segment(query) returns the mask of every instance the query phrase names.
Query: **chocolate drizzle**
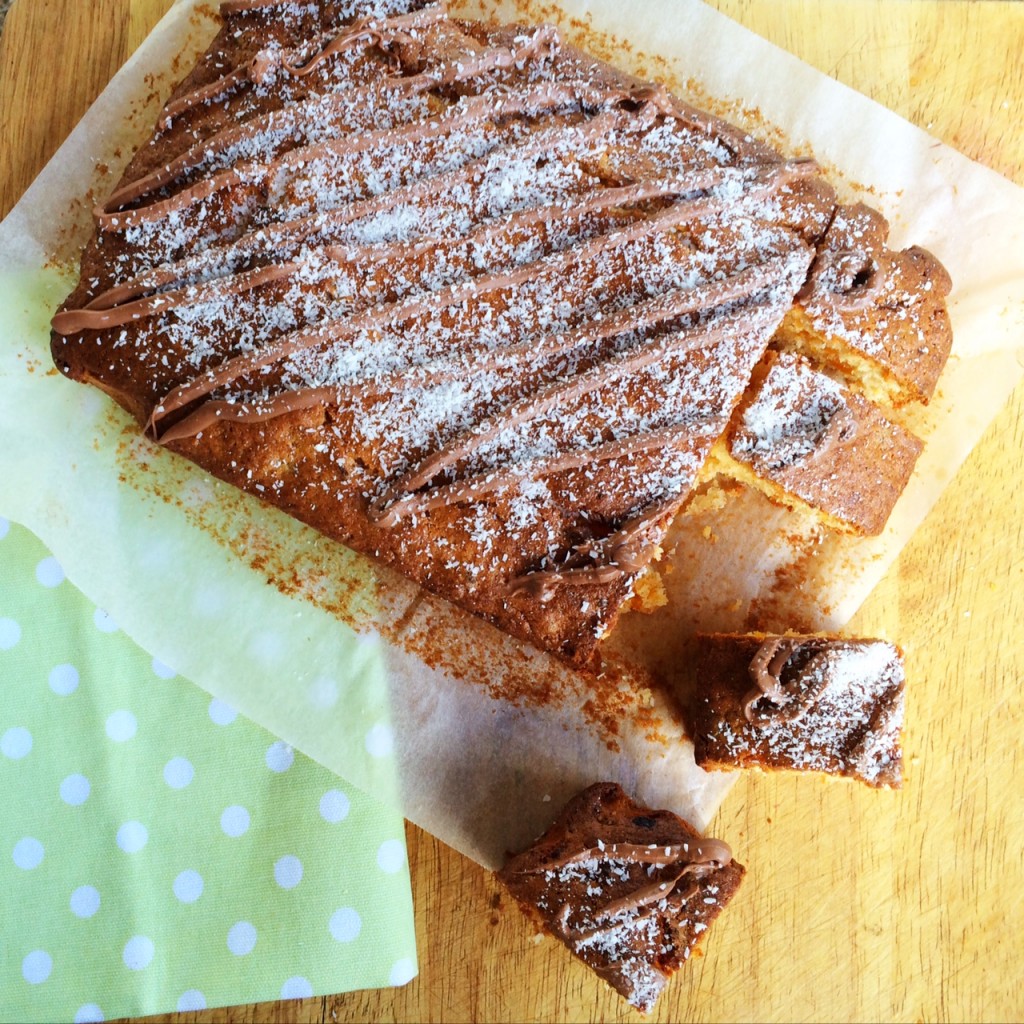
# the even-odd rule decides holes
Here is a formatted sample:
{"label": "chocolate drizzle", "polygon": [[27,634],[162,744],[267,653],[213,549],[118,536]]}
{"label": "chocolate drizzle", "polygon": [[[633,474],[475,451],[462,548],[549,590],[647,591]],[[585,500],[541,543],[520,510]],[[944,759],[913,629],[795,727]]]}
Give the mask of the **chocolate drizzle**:
{"label": "chocolate drizzle", "polygon": [[331,58],[357,46],[381,45],[387,38],[397,38],[412,29],[421,29],[446,18],[445,3],[438,3],[383,19],[366,18],[320,39],[320,49],[310,54],[308,46],[287,49],[275,48],[260,49],[247,63],[233,69],[219,78],[176,97],[165,106],[157,126],[158,131],[167,132],[179,117],[188,111],[208,105],[229,95],[248,84],[260,85],[276,72],[298,79],[305,78]]}
{"label": "chocolate drizzle", "polygon": [[881,216],[861,203],[847,209],[837,208],[824,243],[818,250],[806,283],[799,293],[800,301],[823,304],[839,313],[857,313],[869,309],[877,302],[891,269],[879,236],[884,237]]}
{"label": "chocolate drizzle", "polygon": [[[65,348],[116,348],[151,391],[141,401],[150,437],[200,455],[230,431],[320,409],[324,480],[303,483],[359,507],[361,545],[375,551],[415,544],[420,521],[456,522],[510,515],[524,542],[513,559],[495,557],[478,579],[502,606],[526,607],[525,594],[547,603],[564,584],[619,586],[643,570],[811,264],[810,223],[825,220],[813,161],[787,160],[728,125],[685,105],[660,86],[634,81],[565,48],[553,27],[484,29],[448,19],[442,4],[387,0],[358,22],[345,3],[260,16],[261,4],[225,6],[242,38],[166,107],[151,155],[96,212],[98,244],[116,256],[52,323]],[[493,544],[480,524],[469,547],[486,554]]]}
{"label": "chocolate drizzle", "polygon": [[744,700],[743,711],[747,722],[763,726],[775,721],[796,722],[811,709],[828,684],[827,656],[828,642],[811,637],[781,637],[769,638],[760,646],[750,664],[749,671],[754,687]]}
{"label": "chocolate drizzle", "polygon": [[865,309],[873,303],[882,283],[882,271],[877,260],[867,252],[851,250],[829,251],[825,267],[821,271],[820,280],[837,307],[847,309]]}
{"label": "chocolate drizzle", "polygon": [[601,540],[586,542],[577,546],[563,563],[556,567],[536,570],[513,578],[506,587],[508,599],[523,594],[542,603],[549,602],[559,587],[570,585],[598,586],[617,581],[641,571],[650,559],[650,552],[660,536],[659,526],[671,518],[678,505],[678,496],[654,500],[639,513],[625,520],[619,528]]}
{"label": "chocolate drizzle", "polygon": [[[298,354],[328,344],[338,344],[362,331],[400,324],[430,310],[460,306],[494,292],[500,292],[534,279],[542,272],[551,273],[585,265],[588,259],[646,236],[669,229],[708,211],[707,205],[681,203],[670,207],[664,212],[621,231],[605,235],[570,250],[520,268],[468,279],[437,293],[419,294],[389,306],[371,308],[339,322],[327,324],[308,331],[291,334],[253,353],[236,357],[207,371],[203,376],[180,386],[158,403],[148,426],[154,436],[160,436],[159,423],[168,415],[206,396],[217,389]],[[601,381],[599,375],[586,382],[556,385],[556,399]],[[512,421],[549,407],[535,399],[524,408],[506,413]],[[750,291],[764,290],[778,279],[774,277],[749,275],[747,280],[756,286]],[[636,356],[634,369],[665,355],[663,349]],[[611,324],[621,332],[637,325],[635,312]],[[598,336],[606,336],[607,329],[600,320],[595,326]],[[418,485],[405,482],[402,486],[407,490]],[[439,453],[438,460],[443,460],[446,455]]]}
{"label": "chocolate drizzle", "polygon": [[[711,326],[682,332],[617,357],[606,359],[594,368],[557,383],[502,411],[500,416],[480,424],[462,438],[444,447],[393,484],[371,510],[371,516],[382,525],[394,525],[407,512],[430,507],[415,492],[458,460],[505,431],[560,407],[569,401],[606,386],[614,378],[628,375],[662,360],[667,353],[706,344],[720,335],[720,329]],[[637,449],[637,445],[659,447],[670,442],[679,431],[693,426],[688,422],[638,439],[618,440],[548,460],[544,472],[556,472],[574,464],[582,464],[627,456]],[[460,500],[459,487],[473,487],[474,481],[465,481],[450,487],[440,501]],[[475,483],[482,493],[502,485],[491,475]],[[676,306],[677,316],[693,306],[684,300]],[[516,467],[516,473],[529,472],[537,467]],[[572,341],[593,340],[592,336],[581,338],[578,333]],[[605,326],[613,332],[618,325],[613,323]]]}
{"label": "chocolate drizzle", "polygon": [[[629,914],[635,923],[638,918],[655,912],[658,905],[672,898],[682,903],[697,893],[699,880],[732,862],[732,851],[726,843],[715,839],[702,839],[667,845],[644,845],[602,842],[576,853],[545,859],[527,869],[528,873],[558,873],[568,869],[593,870],[592,866],[601,863],[638,865],[648,868],[643,881],[628,892],[597,906],[586,915],[587,927],[570,928],[569,919],[575,909],[566,902],[554,913],[554,923],[564,939],[574,945],[585,945],[597,937],[618,927],[617,919]],[[680,889],[680,883],[685,879],[690,879],[690,886]]]}
{"label": "chocolate drizzle", "polygon": [[[302,100],[204,138],[173,161],[115,191],[96,211],[102,225],[115,226],[140,222],[116,214],[170,186],[189,181],[198,168],[206,174],[234,165],[233,153],[260,151],[267,159],[266,174],[321,154],[327,149],[336,154],[352,151],[355,133],[389,132],[388,141],[399,141],[403,136],[388,121],[401,122],[408,112],[426,114],[424,105],[405,102],[433,89],[480,77],[490,71],[542,59],[550,47],[557,44],[557,36],[543,28],[511,46],[491,47],[470,58],[438,64],[413,76],[393,75],[368,86],[334,93],[311,93]],[[302,68],[295,69],[274,50],[281,67],[296,77],[303,77],[327,57],[360,44],[383,45],[386,35],[382,29],[351,31],[338,36],[333,43]],[[405,130],[405,136],[413,142],[423,134],[413,121]],[[480,103],[467,109],[467,118],[480,117]],[[227,175],[218,185],[225,188],[236,180]],[[331,144],[330,140],[344,133],[348,141]],[[259,175],[259,163],[253,162],[249,175]],[[298,160],[286,156],[298,148]],[[160,206],[161,213],[175,207]],[[506,100],[503,110],[511,110]]]}
{"label": "chocolate drizzle", "polygon": [[[261,267],[259,271],[218,278],[201,289],[189,288],[186,267],[178,277],[173,267],[139,276],[98,295],[82,308],[62,311],[53,318],[52,329],[64,335],[121,325],[147,316],[163,314],[181,305],[200,303],[218,295],[237,294],[294,273],[301,264],[293,261]],[[697,187],[713,188],[716,178],[710,174],[701,181],[680,182],[673,180],[640,182],[616,188],[599,188],[579,199],[569,211],[564,205],[527,209],[475,232],[471,241],[477,244],[492,243],[502,234],[559,219],[568,224],[585,213],[628,208],[631,204],[678,196]],[[314,229],[321,240],[330,237],[330,231],[388,206],[403,198],[413,199],[422,189],[414,187],[376,199],[352,204],[345,217],[311,218],[283,223],[274,234],[274,245],[286,246],[289,233],[295,239],[290,248],[305,240],[305,252],[310,252],[309,235]],[[747,173],[752,196],[762,189],[769,192],[788,176],[804,175],[806,164],[799,162]],[[388,260],[403,251],[400,244],[339,248],[337,256],[356,262],[362,259],[377,261]],[[724,208],[722,202],[703,198],[696,200],[677,199],[677,215],[686,220],[705,217]],[[449,176],[451,185],[467,185],[467,173],[459,172]],[[590,135],[598,134],[603,124],[597,118],[588,126]],[[516,148],[515,155],[521,157],[539,144]],[[244,238],[229,247],[241,252],[247,244]],[[332,256],[330,243],[321,248]]]}
{"label": "chocolate drizzle", "polygon": [[[396,127],[389,126],[289,149],[271,161],[251,160],[236,163],[227,169],[219,170],[168,198],[156,198],[123,211],[111,202],[96,210],[96,223],[105,231],[122,230],[160,221],[199,205],[217,194],[242,185],[258,188],[272,201],[309,172],[309,165],[324,159],[340,159],[378,150],[391,150],[420,143],[441,144],[463,132],[492,128],[495,116],[507,121],[562,109],[577,101],[576,92],[564,87],[541,86],[509,91],[498,96],[472,96],[451,106],[440,115],[411,121]],[[137,187],[135,182],[119,191],[122,198],[137,192],[144,196],[152,194],[148,183]],[[237,142],[243,137],[240,132],[231,139]],[[500,132],[494,130],[494,138],[501,138]]]}
{"label": "chocolate drizzle", "polygon": [[835,457],[835,447],[851,440],[857,436],[857,420],[846,401],[842,401],[829,416],[824,429],[818,436],[808,458],[824,460]]}
{"label": "chocolate drizzle", "polygon": [[899,779],[900,767],[897,756],[892,755],[903,720],[905,682],[901,674],[896,684],[877,697],[869,719],[861,735],[846,753],[845,759],[850,768],[867,778],[875,778],[884,773]]}
{"label": "chocolate drizzle", "polygon": [[544,872],[555,871],[564,867],[591,862],[616,861],[660,868],[673,867],[682,865],[712,869],[724,866],[732,860],[732,849],[722,840],[705,838],[696,841],[665,845],[655,844],[606,843],[600,840],[593,846],[576,853],[547,858],[530,868],[530,872]]}
{"label": "chocolate drizzle", "polygon": [[[895,645],[879,639],[842,637],[819,634],[800,636],[767,636],[763,634],[710,634],[699,637],[696,673],[705,685],[705,696],[692,716],[697,765],[714,770],[735,767],[813,771],[855,778],[873,787],[900,787],[902,772],[900,737],[904,706],[905,676],[901,651]],[[754,687],[745,691],[743,679],[749,677]]]}

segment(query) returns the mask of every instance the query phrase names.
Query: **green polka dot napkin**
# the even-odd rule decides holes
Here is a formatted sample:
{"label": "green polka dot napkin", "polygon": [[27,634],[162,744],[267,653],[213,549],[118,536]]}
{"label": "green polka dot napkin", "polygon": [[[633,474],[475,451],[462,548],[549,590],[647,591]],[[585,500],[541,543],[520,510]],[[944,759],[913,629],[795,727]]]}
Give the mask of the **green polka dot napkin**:
{"label": "green polka dot napkin", "polygon": [[66,582],[62,567],[30,532],[0,518],[0,1021],[85,1021],[403,984],[417,973],[402,816],[307,758],[152,658],[121,633],[116,622]]}

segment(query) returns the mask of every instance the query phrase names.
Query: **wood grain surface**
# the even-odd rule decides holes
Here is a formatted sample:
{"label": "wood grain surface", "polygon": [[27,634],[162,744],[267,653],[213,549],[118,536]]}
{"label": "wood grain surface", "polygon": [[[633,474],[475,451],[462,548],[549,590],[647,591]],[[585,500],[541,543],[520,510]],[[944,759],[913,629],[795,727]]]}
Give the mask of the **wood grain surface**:
{"label": "wood grain surface", "polygon": [[[1021,1020],[1024,1016],[1024,947],[1019,926],[1024,908],[1024,817],[1021,799],[1024,657],[1024,564],[1020,481],[1024,475],[1024,390],[1018,388],[899,560],[851,625],[853,631],[895,638],[907,651],[909,674],[906,784],[898,795],[806,777],[743,777],[709,830],[728,839],[749,869],[748,883],[709,935],[706,954],[681,973],[660,1003],[653,1020]],[[714,6],[825,72],[874,98],[974,158],[1024,185],[1024,3],[943,0],[716,0]],[[421,972],[406,988],[152,1018],[184,1022],[521,1021],[642,1020],[553,940],[534,941],[529,927],[483,870],[412,826],[408,830]],[[168,7],[171,0],[16,0],[0,39],[0,216],[5,214],[111,76]]]}

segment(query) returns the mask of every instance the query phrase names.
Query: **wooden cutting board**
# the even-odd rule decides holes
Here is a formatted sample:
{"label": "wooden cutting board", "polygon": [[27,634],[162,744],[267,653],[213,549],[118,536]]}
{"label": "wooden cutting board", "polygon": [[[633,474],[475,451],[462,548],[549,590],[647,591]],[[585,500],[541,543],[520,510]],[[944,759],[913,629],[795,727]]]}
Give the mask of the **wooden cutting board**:
{"label": "wooden cutting board", "polygon": [[[909,683],[905,790],[895,795],[812,778],[744,777],[709,830],[728,839],[749,869],[748,882],[710,935],[705,956],[687,967],[660,1003],[653,1020],[1021,1020],[1024,1016],[1024,831],[1021,685],[1024,681],[1024,389],[1018,387],[892,570],[851,625],[851,631],[894,638],[907,650]],[[969,155],[1024,185],[1024,3],[939,0],[715,0],[714,6],[820,69],[869,95]],[[403,989],[159,1017],[194,1022],[513,1021],[592,1021],[641,1019],[553,941],[534,942],[525,922],[484,871],[411,825],[408,832],[421,976]],[[0,216],[5,214],[110,77],[170,5],[168,0],[16,0],[0,41]]]}

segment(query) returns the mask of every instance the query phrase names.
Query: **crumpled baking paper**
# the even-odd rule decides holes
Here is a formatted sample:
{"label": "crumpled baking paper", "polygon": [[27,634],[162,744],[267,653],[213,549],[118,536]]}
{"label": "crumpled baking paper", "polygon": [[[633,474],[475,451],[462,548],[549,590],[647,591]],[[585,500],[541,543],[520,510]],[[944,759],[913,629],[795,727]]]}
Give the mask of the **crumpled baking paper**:
{"label": "crumpled baking paper", "polygon": [[[653,616],[625,615],[610,645],[620,681],[605,678],[599,701],[583,678],[532,651],[152,445],[105,397],[63,379],[49,366],[45,324],[73,279],[43,265],[67,259],[88,232],[88,188],[103,193],[155,118],[155,108],[133,105],[148,71],[169,91],[168,64],[176,52],[202,49],[215,29],[190,0],[181,0],[110,86],[0,230],[0,303],[11,315],[0,331],[0,429],[6,450],[0,504],[45,539],[78,587],[106,608],[144,648],[367,792],[401,802],[407,817],[488,867],[538,833],[573,790],[596,779],[616,779],[642,801],[676,810],[703,829],[730,785],[729,776],[708,776],[695,767],[668,698],[643,686],[645,666],[663,670],[694,627],[741,628],[753,606],[766,621],[832,629],[846,622],[890,565],[1021,376],[1020,345],[1024,323],[1024,203],[1020,189],[693,0],[629,6],[611,1],[536,6],[533,17],[560,17],[571,40],[580,23],[628,68],[636,51],[664,58],[663,68],[725,103],[739,99],[784,133],[793,150],[813,150],[848,199],[859,195],[855,182],[871,183],[866,200],[890,217],[893,245],[921,244],[936,253],[953,276],[954,351],[932,404],[916,426],[928,442],[914,477],[881,538],[816,544],[809,563],[797,523],[755,495],[745,495],[714,520],[718,544],[707,544],[702,515],[679,519],[668,544],[670,605]],[[779,592],[771,586],[795,556],[807,564],[803,585]],[[505,19],[529,17],[522,3],[484,4]],[[394,753],[402,792],[395,794],[384,766]],[[52,210],[72,211],[57,228]],[[616,51],[614,36],[632,44]]]}

